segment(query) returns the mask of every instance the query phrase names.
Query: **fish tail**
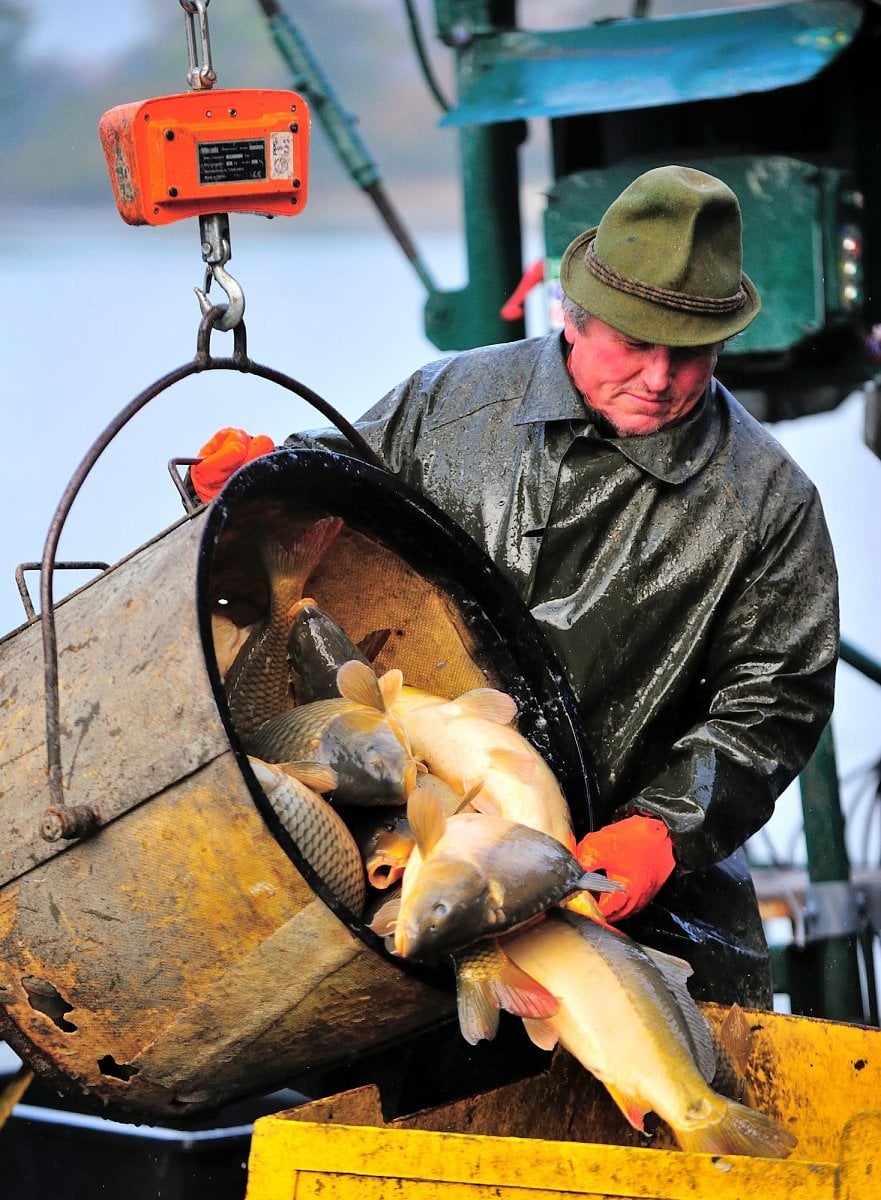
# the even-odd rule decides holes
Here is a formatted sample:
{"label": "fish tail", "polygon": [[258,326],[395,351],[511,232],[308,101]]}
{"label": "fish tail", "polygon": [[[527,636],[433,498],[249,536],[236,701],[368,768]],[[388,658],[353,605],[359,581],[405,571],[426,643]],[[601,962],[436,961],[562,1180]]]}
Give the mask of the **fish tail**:
{"label": "fish tail", "polygon": [[776,1120],[766,1114],[732,1100],[725,1100],[721,1118],[707,1124],[686,1129],[674,1128],[680,1147],[685,1151],[721,1154],[732,1154],[785,1159],[797,1144],[797,1138]]}
{"label": "fish tail", "polygon": [[274,538],[268,538],[263,544],[261,551],[267,571],[275,583],[286,587],[290,593],[288,607],[301,598],[306,582],[342,528],[344,523],[339,517],[327,517],[315,522],[294,544],[292,548],[287,548]]}

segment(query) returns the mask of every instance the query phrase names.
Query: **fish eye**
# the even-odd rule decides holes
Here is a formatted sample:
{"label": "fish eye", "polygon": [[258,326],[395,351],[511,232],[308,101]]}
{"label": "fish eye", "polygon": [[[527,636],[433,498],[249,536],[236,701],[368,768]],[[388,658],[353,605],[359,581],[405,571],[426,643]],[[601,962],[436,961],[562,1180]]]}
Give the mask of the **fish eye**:
{"label": "fish eye", "polygon": [[445,917],[449,912],[449,907],[447,903],[443,901],[438,901],[433,907],[433,913],[439,917]]}

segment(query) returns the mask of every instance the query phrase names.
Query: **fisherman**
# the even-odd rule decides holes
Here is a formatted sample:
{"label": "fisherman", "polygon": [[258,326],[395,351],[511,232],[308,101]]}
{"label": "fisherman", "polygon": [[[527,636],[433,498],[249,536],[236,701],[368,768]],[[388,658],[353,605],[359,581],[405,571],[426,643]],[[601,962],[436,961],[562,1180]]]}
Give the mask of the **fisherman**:
{"label": "fisherman", "polygon": [[[816,489],[781,447],[713,375],[720,349],[755,319],[761,300],[742,268],[741,214],[736,196],[723,181],[690,167],[666,166],[641,174],[609,207],[598,225],[575,238],[561,259],[564,329],[542,337],[471,350],[428,364],[401,383],[363,417],[358,428],[389,469],[453,517],[494,562],[525,601],[562,663],[577,699],[600,790],[599,826],[578,847],[583,866],[622,881],[626,890],[599,898],[607,917],[639,941],[690,961],[694,997],[760,1008],[772,1007],[769,956],[743,845],[769,819],[778,796],[805,765],[832,710],[838,643],[837,580],[832,547]],[[292,436],[287,445],[318,444],[351,451],[339,434]]]}

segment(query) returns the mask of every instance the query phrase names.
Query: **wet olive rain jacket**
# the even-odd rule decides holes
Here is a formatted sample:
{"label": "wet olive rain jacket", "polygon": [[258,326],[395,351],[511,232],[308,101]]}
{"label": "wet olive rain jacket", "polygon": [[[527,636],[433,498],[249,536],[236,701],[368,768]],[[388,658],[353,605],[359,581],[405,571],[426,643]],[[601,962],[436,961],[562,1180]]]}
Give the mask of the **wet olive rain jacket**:
{"label": "wet olive rain jacket", "polygon": [[[837,580],[833,552],[816,489],[771,435],[714,379],[698,406],[675,426],[650,435],[611,437],[593,423],[566,369],[564,340],[556,335],[479,349],[429,364],[391,391],[357,426],[392,471],[450,515],[488,553],[529,607],[565,668],[582,715],[585,741],[600,780],[599,824],[637,812],[662,818],[670,830],[678,867],[655,901],[621,927],[639,940],[687,959],[696,970],[691,989],[698,998],[770,1008],[769,956],[742,844],[769,819],[777,797],[804,765],[831,713],[838,646]],[[321,434],[322,445],[349,445]]]}

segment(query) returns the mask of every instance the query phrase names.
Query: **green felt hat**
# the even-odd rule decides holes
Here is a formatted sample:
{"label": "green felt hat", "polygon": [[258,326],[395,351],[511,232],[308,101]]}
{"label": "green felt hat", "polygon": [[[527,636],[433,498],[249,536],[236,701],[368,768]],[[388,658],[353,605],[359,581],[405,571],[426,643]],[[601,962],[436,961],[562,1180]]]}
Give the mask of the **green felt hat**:
{"label": "green felt hat", "polygon": [[580,235],[567,248],[561,262],[561,285],[565,295],[606,324],[640,341],[667,346],[701,346],[724,340],[748,327],[762,306],[756,288],[742,270],[741,210],[734,192],[721,180],[692,168],[668,165],[646,172],[629,185],[609,207],[597,227]]}

